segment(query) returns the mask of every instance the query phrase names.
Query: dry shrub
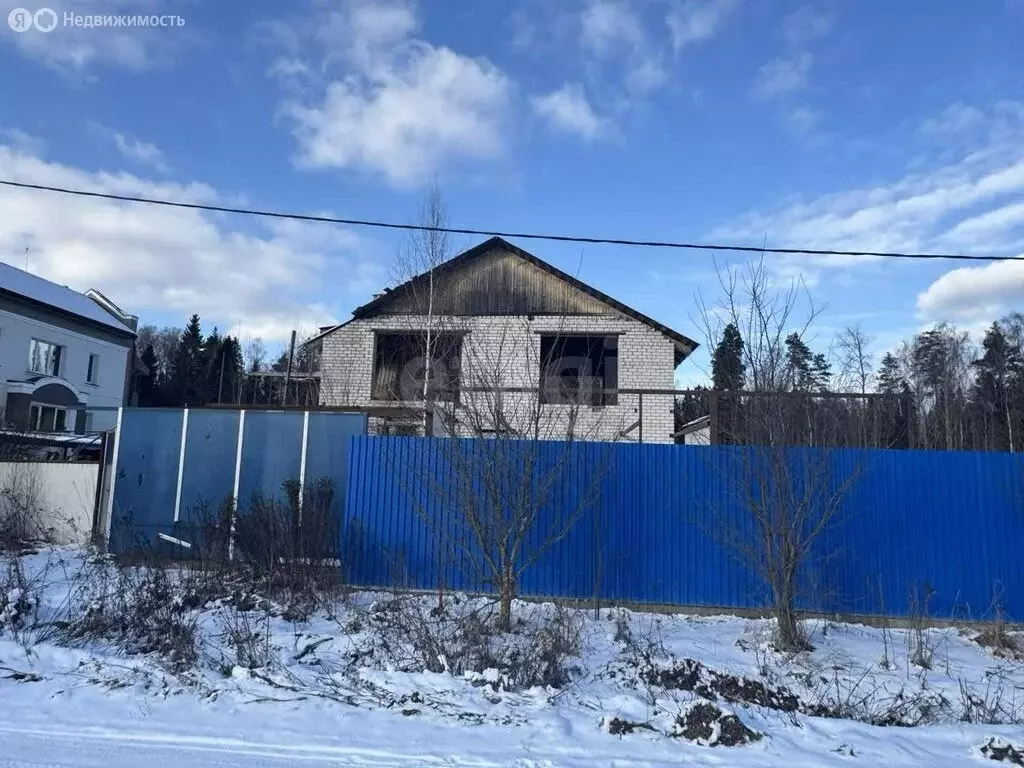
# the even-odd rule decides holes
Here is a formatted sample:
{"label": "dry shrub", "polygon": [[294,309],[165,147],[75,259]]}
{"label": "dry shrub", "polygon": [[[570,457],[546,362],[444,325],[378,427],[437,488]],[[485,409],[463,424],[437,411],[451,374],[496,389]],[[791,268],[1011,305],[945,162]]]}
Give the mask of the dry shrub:
{"label": "dry shrub", "polygon": [[18,462],[9,465],[2,475],[3,484],[0,488],[0,550],[17,551],[27,546],[46,542],[47,533],[43,525],[44,510],[42,506],[42,488],[31,464]]}
{"label": "dry shrub", "polygon": [[0,574],[0,635],[6,632],[20,638],[23,631],[34,626],[40,602],[35,585],[26,574],[20,557],[8,558]]}
{"label": "dry shrub", "polygon": [[[582,647],[583,620],[579,613],[557,605],[550,614],[535,621],[517,621],[509,632],[502,631],[500,618],[494,614],[493,607],[471,608],[451,600],[443,612],[431,607],[425,598],[396,596],[372,606],[366,623],[374,645],[373,652],[377,662],[407,671],[447,672],[455,676],[465,676],[509,690],[518,690],[539,686],[563,688],[573,680]],[[496,670],[498,675],[482,676],[487,670]]]}
{"label": "dry shrub", "polygon": [[69,606],[68,615],[58,623],[59,640],[71,644],[98,642],[111,642],[127,654],[155,654],[167,660],[175,671],[182,671],[195,666],[199,659],[197,614],[193,606],[205,602],[195,591],[196,582],[188,578],[188,572],[177,572],[159,567],[123,567],[97,563],[80,571],[75,585],[76,598]]}
{"label": "dry shrub", "polygon": [[344,565],[340,522],[334,503],[334,484],[326,477],[307,484],[300,495],[300,484],[293,479],[282,484],[286,501],[254,493],[247,508],[238,512],[234,528],[235,553],[238,566],[252,582],[268,595],[285,603],[289,617],[303,621],[318,607],[345,593],[341,576]]}
{"label": "dry shrub", "polygon": [[218,622],[222,631],[221,638],[225,646],[231,649],[234,654],[235,665],[249,669],[257,669],[270,666],[274,659],[273,647],[271,643],[270,614],[263,611],[253,610],[245,610],[231,606],[223,606],[218,613]]}
{"label": "dry shrub", "polygon": [[908,658],[911,664],[927,670],[932,668],[933,658],[937,643],[932,641],[928,632],[929,622],[929,603],[935,591],[927,584],[921,585],[915,584],[910,587],[908,606],[908,618],[909,630],[907,634],[908,644]]}

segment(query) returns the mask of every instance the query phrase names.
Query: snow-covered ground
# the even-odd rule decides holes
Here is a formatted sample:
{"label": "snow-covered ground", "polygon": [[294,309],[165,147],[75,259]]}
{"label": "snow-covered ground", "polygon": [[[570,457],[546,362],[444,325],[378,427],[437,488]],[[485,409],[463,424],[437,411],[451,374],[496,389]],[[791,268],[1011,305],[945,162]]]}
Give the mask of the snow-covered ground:
{"label": "snow-covered ground", "polygon": [[[829,622],[809,623],[813,651],[790,655],[772,650],[770,622],[737,618],[562,610],[550,604],[516,603],[511,634],[488,630],[490,606],[483,599],[449,596],[442,612],[435,597],[360,593],[301,612],[226,587],[210,602],[166,589],[137,569],[132,576],[71,550],[50,550],[22,558],[27,584],[19,589],[0,571],[0,673],[0,766],[274,766],[323,763],[346,766],[674,766],[683,763],[738,766],[961,765],[984,759],[982,745],[1024,744],[1024,663],[979,645],[965,629],[933,629],[920,633]],[[152,600],[168,610],[154,618],[157,635],[111,620],[113,588],[132,585],[131,600]],[[167,642],[191,625],[196,631],[180,642]],[[194,639],[194,656],[183,650]]]}

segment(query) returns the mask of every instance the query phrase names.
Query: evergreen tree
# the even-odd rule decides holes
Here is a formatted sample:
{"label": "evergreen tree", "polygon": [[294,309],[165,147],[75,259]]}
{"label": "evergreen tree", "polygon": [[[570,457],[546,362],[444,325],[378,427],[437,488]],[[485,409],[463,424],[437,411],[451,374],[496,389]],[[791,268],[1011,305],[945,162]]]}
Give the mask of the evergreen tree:
{"label": "evergreen tree", "polygon": [[811,363],[810,376],[810,391],[825,392],[829,390],[831,380],[832,376],[831,365],[824,354],[818,353],[813,356]]}
{"label": "evergreen tree", "polygon": [[203,343],[202,354],[203,382],[203,401],[208,402],[219,402],[222,395],[222,377],[223,341],[216,326]]}
{"label": "evergreen tree", "polygon": [[730,323],[723,329],[722,337],[712,355],[712,372],[713,388],[717,390],[739,390],[743,388],[745,383],[745,366],[743,360],[743,341],[739,331],[734,324]]}
{"label": "evergreen tree", "polygon": [[967,400],[970,371],[968,334],[944,323],[915,336],[911,345],[910,356],[912,385],[921,413],[921,435],[925,448],[964,449],[970,434],[967,423]]}
{"label": "evergreen tree", "polygon": [[1015,434],[1014,426],[1016,405],[1015,401],[1022,370],[1021,351],[1013,346],[997,321],[986,332],[982,343],[983,355],[972,363],[976,375],[972,397],[973,404],[978,413],[985,447],[1000,449],[1015,450],[1018,438]]}
{"label": "evergreen tree", "polygon": [[797,333],[792,333],[785,339],[786,351],[786,364],[787,378],[789,387],[795,391],[808,392],[818,389],[816,385],[818,367],[824,359],[816,360],[810,349]]}
{"label": "evergreen tree", "polygon": [[204,405],[206,392],[203,362],[203,338],[200,325],[200,317],[194,313],[185,328],[181,333],[175,356],[173,373],[168,393],[173,400],[169,405],[182,406]]}
{"label": "evergreen tree", "polygon": [[159,394],[159,362],[152,344],[147,344],[140,357],[148,372],[146,376],[141,379],[139,384],[138,401],[139,406],[156,406],[161,404]]}
{"label": "evergreen tree", "polygon": [[900,362],[894,354],[887,352],[883,357],[880,364],[877,377],[878,392],[895,395],[904,393],[907,388],[907,383],[900,369]]}

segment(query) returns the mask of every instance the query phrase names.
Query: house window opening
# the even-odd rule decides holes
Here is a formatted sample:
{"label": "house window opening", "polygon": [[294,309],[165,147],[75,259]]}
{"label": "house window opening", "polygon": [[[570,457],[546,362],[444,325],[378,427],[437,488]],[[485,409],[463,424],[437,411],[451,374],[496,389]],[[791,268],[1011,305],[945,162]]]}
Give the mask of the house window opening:
{"label": "house window opening", "polygon": [[[372,399],[383,401],[422,401],[424,397],[424,381],[427,371],[427,336],[425,332],[377,332],[375,339],[375,349],[372,391]],[[458,403],[460,375],[462,335],[448,332],[430,334],[429,389],[434,400]]]}
{"label": "house window opening", "polygon": [[540,386],[542,402],[552,404],[572,404],[596,406],[617,405],[617,393],[611,390],[618,389],[617,336],[602,336],[582,335],[578,336],[542,335],[540,342]]}
{"label": "house window opening", "polygon": [[63,432],[68,430],[68,411],[64,407],[33,403],[30,406],[28,431],[45,432]]}
{"label": "house window opening", "polygon": [[30,343],[29,366],[29,371],[35,373],[51,376],[59,376],[61,360],[61,347],[56,344],[33,338]]}

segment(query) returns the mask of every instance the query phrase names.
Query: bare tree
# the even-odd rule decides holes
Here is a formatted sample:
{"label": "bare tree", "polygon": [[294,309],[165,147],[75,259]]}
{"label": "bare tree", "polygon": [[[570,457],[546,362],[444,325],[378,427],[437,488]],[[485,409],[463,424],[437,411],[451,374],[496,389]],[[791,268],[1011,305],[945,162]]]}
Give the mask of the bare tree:
{"label": "bare tree", "polygon": [[743,340],[743,360],[748,386],[752,391],[782,391],[791,387],[786,362],[786,337],[793,332],[801,338],[820,313],[802,280],[792,280],[783,288],[777,288],[762,256],[741,269],[715,264],[722,300],[710,307],[699,291],[696,298],[698,313],[696,320],[703,330],[709,349],[715,349],[725,325],[731,324],[738,329]]}
{"label": "bare tree", "polygon": [[[856,478],[857,470],[838,476],[830,447],[844,438],[831,412],[820,407],[817,394],[792,392],[793,382],[786,365],[786,337],[793,333],[803,336],[819,312],[799,281],[779,287],[770,279],[762,259],[749,264],[742,273],[735,270],[718,271],[724,298],[711,308],[698,296],[698,304],[704,315],[704,326],[710,335],[723,322],[733,323],[743,334],[746,373],[755,390],[738,398],[735,410],[743,422],[732,430],[746,446],[738,453],[738,462],[721,464],[739,520],[724,512],[710,533],[759,576],[769,591],[771,610],[776,622],[777,646],[793,651],[807,646],[798,621],[797,599],[806,592],[813,571],[832,553],[820,551],[823,534],[836,523],[843,510],[843,500]],[[792,446],[815,446],[795,451]]]}
{"label": "bare tree", "polygon": [[[555,342],[542,345],[529,320],[495,318],[485,343],[464,349],[462,395],[443,423],[443,479],[433,484],[436,498],[452,517],[447,523],[426,515],[429,525],[444,527],[443,545],[470,576],[494,589],[499,599],[499,626],[508,628],[521,577],[595,508],[602,478],[607,470],[608,455],[601,445],[588,446],[588,460],[580,461],[582,447],[577,443],[611,429],[599,405],[609,396],[587,373],[592,361],[591,355],[570,358],[560,352],[557,339],[562,338],[562,318],[548,319],[547,325]],[[540,386],[521,386],[523,372],[538,371]],[[573,494],[564,493],[570,482],[578,490]]]}
{"label": "bare tree", "polygon": [[[423,311],[422,327],[416,329],[422,333],[423,350],[421,359],[423,367],[421,396],[425,406],[423,411],[422,428],[426,435],[430,416],[427,407],[431,387],[436,385],[433,379],[433,368],[441,343],[440,326],[443,319],[436,313],[435,300],[435,278],[437,269],[453,256],[448,235],[444,230],[449,226],[447,211],[442,193],[435,179],[427,191],[421,205],[418,222],[423,229],[414,230],[400,247],[392,277],[396,283],[407,285],[413,305]],[[425,277],[422,281],[414,279],[421,275]],[[417,327],[422,322],[416,319]]]}
{"label": "bare tree", "polygon": [[853,387],[862,394],[867,393],[873,374],[873,361],[869,349],[873,340],[858,324],[844,329],[835,341],[838,354],[840,385],[843,390]]}

